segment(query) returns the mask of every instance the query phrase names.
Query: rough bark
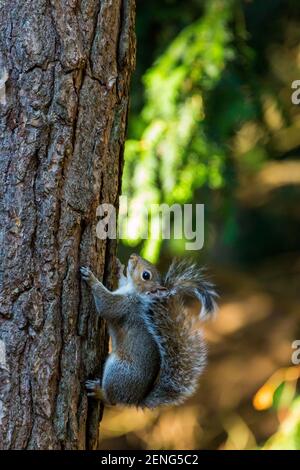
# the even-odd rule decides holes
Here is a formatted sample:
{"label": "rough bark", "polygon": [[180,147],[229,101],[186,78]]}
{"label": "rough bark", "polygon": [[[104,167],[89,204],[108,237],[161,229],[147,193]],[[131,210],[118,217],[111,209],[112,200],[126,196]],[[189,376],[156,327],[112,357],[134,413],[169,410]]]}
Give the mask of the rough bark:
{"label": "rough bark", "polygon": [[134,23],[134,0],[22,0],[15,2],[0,0],[0,124],[1,128],[0,159],[0,449],[74,449],[97,448],[99,422],[102,410],[99,403],[87,400],[84,390],[85,379],[99,375],[107,344],[105,327],[96,315],[90,293],[80,280],[79,265],[88,265],[108,284],[112,284],[116,241],[103,241],[96,238],[96,208],[100,203],[107,202],[118,205],[128,104],[129,83],[135,56]]}

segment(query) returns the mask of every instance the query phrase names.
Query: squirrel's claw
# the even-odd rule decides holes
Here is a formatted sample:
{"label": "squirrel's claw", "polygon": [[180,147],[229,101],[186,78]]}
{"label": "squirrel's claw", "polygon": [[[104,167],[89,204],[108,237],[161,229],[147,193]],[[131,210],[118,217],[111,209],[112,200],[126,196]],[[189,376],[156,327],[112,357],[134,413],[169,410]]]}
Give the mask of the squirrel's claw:
{"label": "squirrel's claw", "polygon": [[82,279],[88,283],[90,283],[92,280],[94,276],[92,272],[89,268],[85,267],[81,267],[80,270],[82,278]]}
{"label": "squirrel's claw", "polygon": [[98,386],[99,388],[100,386],[100,381],[99,379],[97,380],[87,380],[85,383],[85,387],[88,389],[93,389]]}
{"label": "squirrel's claw", "polygon": [[82,276],[86,276],[87,277],[90,273],[91,275],[91,272],[89,268],[85,267],[81,266],[83,267],[80,267],[80,271],[82,275]]}
{"label": "squirrel's claw", "polygon": [[102,392],[100,380],[87,380],[85,383],[85,387],[87,391],[87,396],[90,397],[98,399],[103,399],[103,392]]}

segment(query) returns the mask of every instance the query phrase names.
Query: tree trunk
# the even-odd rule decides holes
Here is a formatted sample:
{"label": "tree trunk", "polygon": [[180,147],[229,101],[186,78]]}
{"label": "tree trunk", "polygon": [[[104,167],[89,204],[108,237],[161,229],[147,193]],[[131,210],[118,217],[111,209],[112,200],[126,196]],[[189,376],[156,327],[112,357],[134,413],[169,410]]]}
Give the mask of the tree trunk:
{"label": "tree trunk", "polygon": [[0,449],[74,449],[97,448],[99,422],[102,411],[98,402],[87,399],[84,389],[85,379],[99,376],[107,348],[106,328],[96,315],[91,294],[80,279],[79,265],[88,265],[109,285],[113,282],[116,244],[114,240],[99,240],[96,236],[96,207],[103,202],[117,205],[120,192],[130,76],[134,66],[135,50],[134,27],[135,0],[20,0],[16,2],[1,0],[0,5],[0,124],[1,128],[0,159]]}

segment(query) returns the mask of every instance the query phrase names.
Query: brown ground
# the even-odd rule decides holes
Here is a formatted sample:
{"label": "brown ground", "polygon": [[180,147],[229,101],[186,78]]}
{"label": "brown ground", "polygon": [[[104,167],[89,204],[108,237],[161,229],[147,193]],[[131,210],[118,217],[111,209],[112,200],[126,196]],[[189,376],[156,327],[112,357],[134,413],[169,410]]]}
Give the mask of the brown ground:
{"label": "brown ground", "polygon": [[216,319],[205,325],[205,331],[209,346],[209,361],[207,369],[200,383],[198,393],[183,406],[162,411],[146,412],[123,408],[106,408],[102,424],[102,448],[111,449],[145,448],[154,449],[251,448],[263,442],[278,429],[278,416],[272,408],[262,411],[255,410],[252,399],[258,390],[276,370],[291,365],[292,341],[300,338],[300,258],[299,254],[280,257],[251,272],[245,273],[220,270],[216,269],[216,280],[221,292],[220,310]]}

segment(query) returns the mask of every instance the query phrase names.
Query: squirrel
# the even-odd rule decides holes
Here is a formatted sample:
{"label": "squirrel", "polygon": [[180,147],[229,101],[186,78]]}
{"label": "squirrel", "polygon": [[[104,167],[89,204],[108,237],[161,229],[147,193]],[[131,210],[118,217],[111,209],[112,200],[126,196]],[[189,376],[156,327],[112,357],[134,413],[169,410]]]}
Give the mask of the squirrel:
{"label": "squirrel", "polygon": [[166,275],[163,279],[154,265],[136,254],[132,254],[129,258],[126,277],[123,272],[124,267],[118,260],[119,280],[119,288],[112,293],[96,278],[89,268],[81,267],[80,271],[83,279],[91,288],[98,314],[107,321],[112,343],[112,350],[105,362],[102,380],[87,380],[85,384],[88,396],[102,400],[109,405],[133,405],[144,408],[154,408],[158,406],[179,404],[194,393],[200,376],[206,364],[206,348],[201,332],[195,327],[195,323],[190,312],[196,300],[201,302],[200,318],[207,317],[215,311],[217,295],[213,285],[205,279],[202,271],[188,261],[173,261]]}

